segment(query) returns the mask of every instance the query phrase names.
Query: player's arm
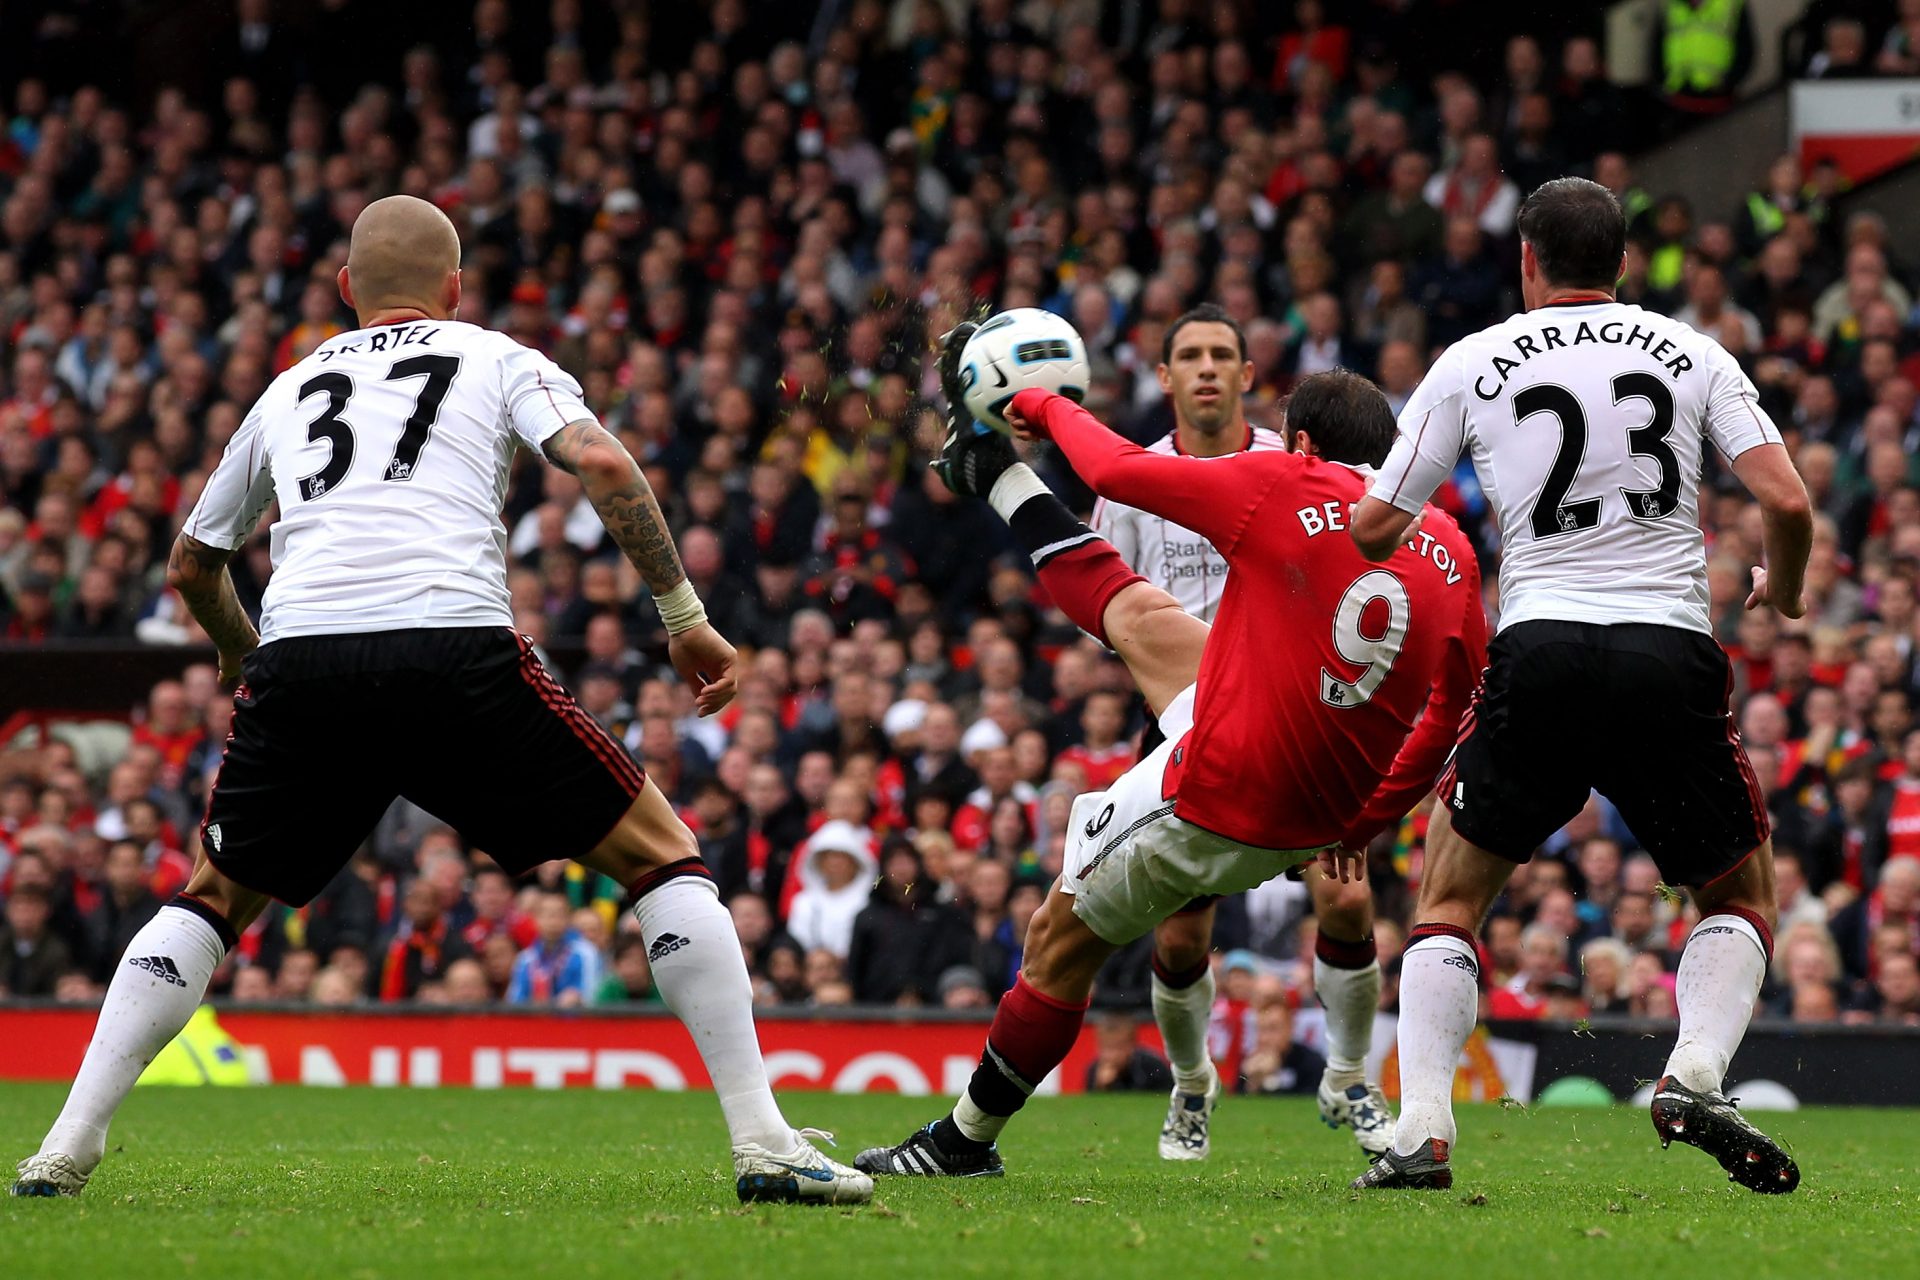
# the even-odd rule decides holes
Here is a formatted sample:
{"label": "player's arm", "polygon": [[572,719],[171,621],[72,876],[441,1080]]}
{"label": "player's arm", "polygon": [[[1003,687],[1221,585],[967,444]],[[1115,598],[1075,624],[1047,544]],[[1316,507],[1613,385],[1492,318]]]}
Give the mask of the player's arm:
{"label": "player's arm", "polygon": [[218,648],[221,678],[230,681],[240,678],[242,660],[260,644],[259,634],[238,600],[228,568],[229,560],[250,535],[273,498],[272,478],[264,448],[262,403],[256,403],[233,435],[170,551],[166,580]]}
{"label": "player's arm", "polygon": [[1470,705],[1486,663],[1487,629],[1477,568],[1470,553],[1461,561],[1466,569],[1462,615],[1448,639],[1423,715],[1402,745],[1389,772],[1347,832],[1343,847],[1361,850],[1387,825],[1409,813],[1432,787],[1458,737],[1460,724]]}
{"label": "player's arm", "polygon": [[1701,354],[1709,382],[1705,416],[1706,432],[1762,507],[1765,566],[1752,568],[1753,589],[1745,605],[1749,610],[1769,605],[1788,618],[1800,618],[1807,610],[1802,595],[1813,530],[1811,504],[1804,484],[1794,467],[1776,425],[1759,405],[1757,390],[1735,360],[1722,347],[1708,339]]}
{"label": "player's arm", "polygon": [[1070,399],[1036,387],[1019,392],[1004,412],[1009,423],[1023,435],[1050,439],[1060,448],[1082,480],[1100,496],[1167,518],[1200,534],[1231,560],[1245,525],[1292,455],[1264,452],[1210,460],[1155,454],[1123,439]]}
{"label": "player's arm", "polygon": [[593,419],[575,420],[540,442],[546,457],[556,466],[578,477],[588,498],[614,540],[647,583],[669,633],[669,653],[676,670],[696,693],[696,703],[702,716],[719,711],[731,701],[735,688],[735,650],[706,620],[705,611],[685,573],[660,506],[640,467],[621,442]]}
{"label": "player's arm", "polygon": [[1812,508],[1805,486],[1782,443],[1770,443],[1743,452],[1733,462],[1735,473],[1759,502],[1762,509],[1765,565],[1752,568],[1753,589],[1745,605],[1749,611],[1767,604],[1788,618],[1800,618],[1806,611],[1803,589],[1813,532]]}
{"label": "player's arm", "polygon": [[1366,560],[1382,562],[1418,530],[1416,522],[1432,494],[1448,478],[1464,446],[1465,422],[1459,399],[1461,391],[1457,361],[1443,356],[1421,383],[1400,416],[1398,436],[1369,493],[1357,504],[1350,522],[1350,535]]}
{"label": "player's arm", "polygon": [[239,679],[242,660],[260,644],[259,634],[239,601],[227,566],[234,551],[202,543],[183,532],[174,542],[167,568],[167,581],[180,596],[192,616],[213,641],[219,653],[220,674],[223,680]]}

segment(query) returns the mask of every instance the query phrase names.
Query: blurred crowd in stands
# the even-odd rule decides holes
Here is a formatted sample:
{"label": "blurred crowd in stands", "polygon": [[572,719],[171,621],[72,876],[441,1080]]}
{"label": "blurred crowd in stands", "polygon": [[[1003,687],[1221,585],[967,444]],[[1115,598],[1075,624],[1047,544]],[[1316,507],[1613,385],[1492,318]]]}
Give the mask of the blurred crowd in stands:
{"label": "blurred crowd in stands", "polygon": [[[658,616],[570,478],[523,453],[506,502],[515,621],[687,815],[717,876],[766,1005],[989,1007],[1016,973],[1026,925],[1058,868],[1071,799],[1129,766],[1142,713],[1123,668],[1052,609],[984,505],[954,500],[923,467],[937,438],[928,337],[983,306],[1046,305],[1076,322],[1095,360],[1089,407],[1143,442],[1172,426],[1153,372],[1165,322],[1198,300],[1219,301],[1247,332],[1250,417],[1271,424],[1292,380],[1339,364],[1370,374],[1400,406],[1438,349],[1517,306],[1514,210],[1531,185],[1573,171],[1614,189],[1632,221],[1623,298],[1687,319],[1740,357],[1787,436],[1821,511],[1803,623],[1739,610],[1760,547],[1758,509],[1723,475],[1703,508],[1721,638],[1736,659],[1738,720],[1777,821],[1781,915],[1768,1010],[1800,1021],[1920,1021],[1920,734],[1914,727],[1920,567],[1920,342],[1914,268],[1873,215],[1843,216],[1837,171],[1759,155],[1753,190],[1704,208],[1635,183],[1636,107],[1609,79],[1592,35],[1499,41],[1492,76],[1464,75],[1418,35],[1448,4],[917,2],[473,5],[444,37],[341,66],[336,3],[294,28],[263,0],[239,0],[237,21],[205,35],[216,89],[127,98],[54,53],[9,87],[0,139],[0,634],[6,645],[72,645],[73,663],[104,662],[98,642],[174,646],[202,639],[160,577],[169,543],[244,411],[272,377],[352,321],[333,289],[349,225],[367,201],[400,190],[438,202],[465,237],[467,317],[550,352],[649,471],[713,621],[742,648],[741,696],[723,716],[700,721],[666,665]],[[645,951],[617,886],[562,862],[516,884],[429,815],[401,804],[310,908],[269,910],[215,982],[233,999],[590,1005],[653,1002]],[[0,988],[15,995],[95,999],[127,939],[190,872],[198,816],[232,710],[212,668],[192,654],[121,723],[30,723],[0,749]],[[1599,799],[1518,873],[1484,932],[1495,1016],[1673,1015],[1673,967],[1692,914]],[[1310,1077],[1289,1045],[1291,1009],[1311,1013],[1311,920],[1300,885],[1280,880],[1222,910],[1220,1036],[1253,1057],[1250,1088]],[[1388,1010],[1425,827],[1417,814],[1372,850]],[[1829,22],[1816,75],[1860,62],[1913,71],[1920,5],[1902,3],[1876,55]],[[1497,546],[1470,467],[1440,497],[1477,537],[1495,617]],[[1103,973],[1098,1000],[1112,1010],[1146,1004],[1147,950],[1134,946]],[[271,566],[265,525],[232,567],[252,608]],[[1077,503],[1087,495],[1056,460],[1048,474]],[[1130,1071],[1117,1040],[1100,1071]]]}

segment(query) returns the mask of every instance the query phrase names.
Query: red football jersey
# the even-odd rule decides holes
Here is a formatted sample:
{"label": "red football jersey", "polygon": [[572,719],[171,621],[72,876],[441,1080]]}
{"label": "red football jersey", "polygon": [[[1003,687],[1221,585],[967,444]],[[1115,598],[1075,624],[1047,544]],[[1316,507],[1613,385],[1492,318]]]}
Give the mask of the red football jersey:
{"label": "red football jersey", "polygon": [[1254,452],[1208,460],[1153,454],[1122,439],[1069,399],[1030,389],[1016,397],[1014,408],[1058,444],[1083,479],[1100,495],[1164,516],[1208,538],[1231,568],[1197,677],[1195,723],[1168,773],[1178,817],[1257,849],[1307,849],[1363,842],[1408,811],[1430,789],[1454,741],[1485,664],[1486,629],[1474,552],[1453,519],[1429,505],[1420,531],[1383,564],[1365,561],[1346,531],[1350,508],[1367,492],[1367,473],[1342,464],[1289,452]]}

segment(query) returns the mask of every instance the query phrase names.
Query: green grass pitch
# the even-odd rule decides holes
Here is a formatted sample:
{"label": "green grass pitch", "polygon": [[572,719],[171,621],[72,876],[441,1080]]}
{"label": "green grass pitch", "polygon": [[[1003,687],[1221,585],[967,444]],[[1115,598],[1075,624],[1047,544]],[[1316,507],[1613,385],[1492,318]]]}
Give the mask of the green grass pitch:
{"label": "green grass pitch", "polygon": [[[1792,1145],[1805,1176],[1797,1195],[1761,1198],[1731,1186],[1709,1158],[1678,1146],[1662,1154],[1640,1110],[1583,1111],[1464,1107],[1453,1192],[1355,1195],[1344,1184],[1361,1167],[1350,1139],[1322,1128],[1309,1101],[1229,1100],[1217,1115],[1214,1157],[1202,1166],[1163,1165],[1153,1150],[1162,1100],[1149,1096],[1039,1099],[1015,1123],[1003,1147],[1011,1174],[1001,1181],[885,1181],[868,1209],[737,1205],[716,1104],[707,1094],[272,1089],[136,1091],[113,1130],[114,1150],[81,1200],[0,1200],[0,1274],[9,1277],[403,1278],[756,1276],[1146,1276],[1190,1280],[1223,1275],[1544,1277],[1548,1280],[1646,1275],[1767,1277],[1915,1275],[1920,1162],[1913,1112],[1811,1110],[1761,1119]],[[943,1109],[935,1100],[787,1094],[790,1118],[839,1132],[839,1156],[898,1137]],[[58,1086],[0,1086],[0,1147],[9,1162],[32,1150],[64,1094]]]}

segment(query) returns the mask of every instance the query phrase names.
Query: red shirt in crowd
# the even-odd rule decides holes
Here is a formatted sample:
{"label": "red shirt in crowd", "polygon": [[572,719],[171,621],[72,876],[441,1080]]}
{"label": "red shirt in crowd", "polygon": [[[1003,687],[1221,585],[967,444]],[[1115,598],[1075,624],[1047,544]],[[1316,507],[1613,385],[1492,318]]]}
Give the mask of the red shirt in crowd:
{"label": "red shirt in crowd", "polygon": [[165,785],[177,787],[184,778],[193,752],[203,742],[204,734],[198,726],[191,726],[177,733],[161,733],[145,723],[135,727],[132,733],[132,742],[136,745],[152,746],[158,750],[163,760],[163,781]]}
{"label": "red shirt in crowd", "polygon": [[1486,630],[1474,552],[1452,519],[1429,505],[1424,528],[1381,565],[1365,561],[1347,534],[1347,514],[1369,483],[1361,469],[1291,452],[1260,451],[1207,460],[1155,454],[1125,441],[1069,399],[1031,388],[1015,396],[1014,409],[1063,450],[1079,475],[1101,496],[1165,516],[1211,541],[1231,567],[1199,671],[1195,723],[1167,777],[1179,817],[1253,848],[1310,849],[1364,841],[1411,808],[1433,785],[1484,667]]}
{"label": "red shirt in crowd", "polygon": [[1124,773],[1136,763],[1137,757],[1130,743],[1122,741],[1105,748],[1092,748],[1082,744],[1076,744],[1061,752],[1059,759],[1079,766],[1086,773],[1088,790],[1104,790],[1113,786]]}
{"label": "red shirt in crowd", "polygon": [[[1900,778],[1893,785],[1887,827],[1887,857],[1908,856],[1920,856],[1920,779]],[[1853,888],[1864,888],[1863,884],[1853,881]]]}

